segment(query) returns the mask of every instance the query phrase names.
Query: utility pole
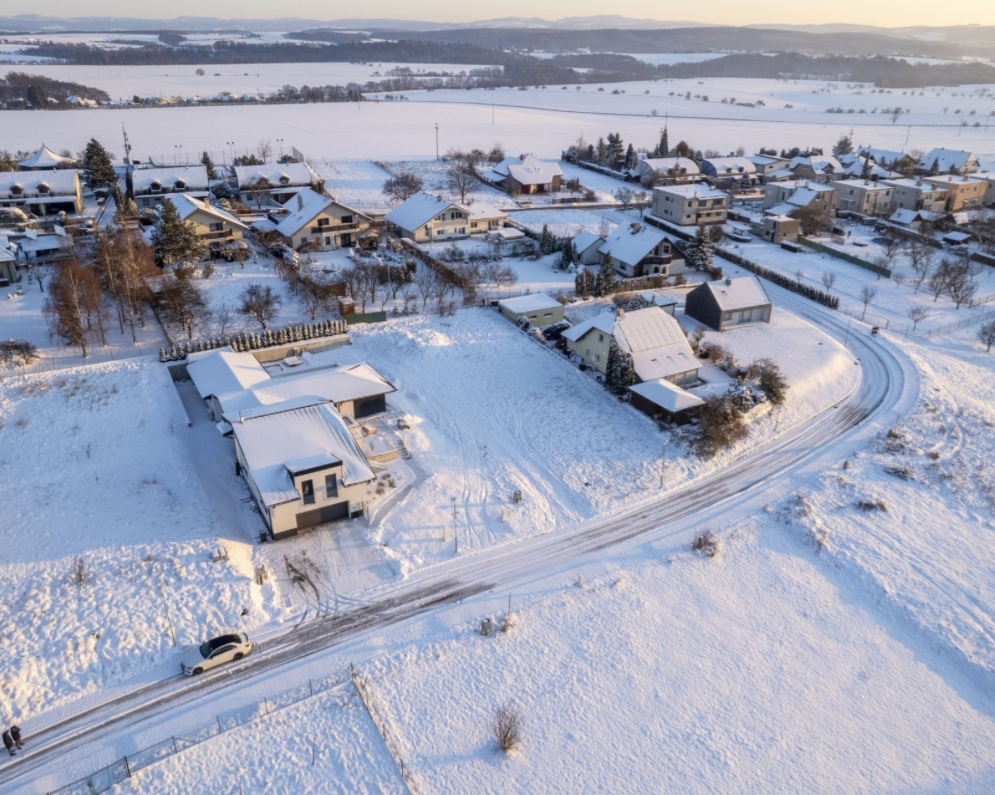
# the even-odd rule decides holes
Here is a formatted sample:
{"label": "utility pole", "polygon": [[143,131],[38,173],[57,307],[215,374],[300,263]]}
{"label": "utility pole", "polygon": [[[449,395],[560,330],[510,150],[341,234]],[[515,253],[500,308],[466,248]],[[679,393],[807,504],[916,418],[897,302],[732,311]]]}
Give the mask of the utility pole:
{"label": "utility pole", "polygon": [[437,162],[440,159],[439,154],[439,126],[437,122],[435,125],[436,149],[436,158]]}
{"label": "utility pole", "polygon": [[452,497],[453,507],[453,514],[452,519],[454,532],[455,550],[455,554],[459,555],[458,554],[458,536],[457,517],[456,496]]}
{"label": "utility pole", "polygon": [[492,125],[496,124],[495,123],[495,104],[492,100]]}

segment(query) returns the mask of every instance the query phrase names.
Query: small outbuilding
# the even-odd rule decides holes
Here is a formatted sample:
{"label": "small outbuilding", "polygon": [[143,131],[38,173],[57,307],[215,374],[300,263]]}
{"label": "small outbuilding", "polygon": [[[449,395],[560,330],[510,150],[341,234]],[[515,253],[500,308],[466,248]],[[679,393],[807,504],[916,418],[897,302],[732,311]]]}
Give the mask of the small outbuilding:
{"label": "small outbuilding", "polygon": [[690,420],[696,411],[704,402],[701,398],[663,378],[634,384],[629,388],[631,405],[654,419],[668,420],[682,424]]}
{"label": "small outbuilding", "polygon": [[564,320],[563,306],[557,301],[542,293],[535,293],[501,300],[498,304],[501,314],[513,322],[518,323],[522,318],[526,318],[531,325],[542,328]]}
{"label": "small outbuilding", "polygon": [[735,326],[771,321],[772,304],[758,278],[754,276],[743,277],[702,283],[687,295],[685,306],[685,314],[718,331],[723,331]]}

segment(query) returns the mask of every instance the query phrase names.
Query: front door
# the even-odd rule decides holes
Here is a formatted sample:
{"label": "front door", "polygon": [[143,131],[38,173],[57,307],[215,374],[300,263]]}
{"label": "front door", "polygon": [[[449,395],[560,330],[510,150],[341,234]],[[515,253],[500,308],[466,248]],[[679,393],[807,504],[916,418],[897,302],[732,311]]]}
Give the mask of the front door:
{"label": "front door", "polygon": [[343,233],[340,238],[341,243],[339,244],[343,247],[351,247],[354,245],[352,233]]}

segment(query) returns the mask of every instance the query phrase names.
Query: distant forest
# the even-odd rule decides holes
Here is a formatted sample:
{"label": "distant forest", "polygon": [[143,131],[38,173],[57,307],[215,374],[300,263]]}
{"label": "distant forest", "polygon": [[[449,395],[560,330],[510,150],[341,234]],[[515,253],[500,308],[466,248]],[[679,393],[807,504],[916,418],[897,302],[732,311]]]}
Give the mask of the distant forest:
{"label": "distant forest", "polygon": [[110,99],[106,92],[80,84],[52,79],[47,77],[17,72],[9,72],[5,78],[0,78],[0,102],[9,106],[33,108],[48,108],[65,104],[66,97],[75,96],[96,101],[106,101]]}
{"label": "distant forest", "polygon": [[995,83],[995,67],[979,62],[936,64],[917,63],[881,56],[814,56],[791,52],[766,55],[756,53],[734,54],[699,62],[655,66],[628,55],[608,54],[567,54],[548,59],[460,42],[435,42],[420,40],[371,42],[346,41],[336,44],[282,42],[270,44],[252,44],[240,41],[219,41],[210,46],[167,46],[156,44],[113,50],[83,44],[45,43],[25,52],[80,65],[174,65],[321,62],[377,63],[388,62],[475,64],[501,66],[504,74],[489,73],[471,82],[467,87],[531,86],[572,83],[600,83],[639,80],[715,77],[736,77],[782,79],[821,79],[871,84],[883,88],[910,88]]}

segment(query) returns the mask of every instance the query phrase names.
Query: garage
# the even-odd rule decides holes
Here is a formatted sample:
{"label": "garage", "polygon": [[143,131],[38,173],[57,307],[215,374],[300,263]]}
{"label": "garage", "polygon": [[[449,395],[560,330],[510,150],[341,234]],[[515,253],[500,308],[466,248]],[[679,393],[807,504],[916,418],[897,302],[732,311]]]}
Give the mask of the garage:
{"label": "garage", "polygon": [[382,394],[366,398],[355,400],[353,404],[354,410],[354,419],[360,419],[377,414],[386,412],[386,396]]}
{"label": "garage", "polygon": [[343,502],[325,506],[319,509],[298,514],[296,518],[297,526],[298,530],[304,529],[345,518],[348,516],[348,500]]}

